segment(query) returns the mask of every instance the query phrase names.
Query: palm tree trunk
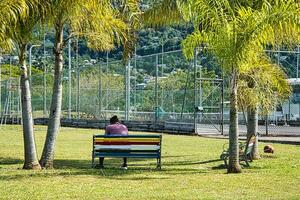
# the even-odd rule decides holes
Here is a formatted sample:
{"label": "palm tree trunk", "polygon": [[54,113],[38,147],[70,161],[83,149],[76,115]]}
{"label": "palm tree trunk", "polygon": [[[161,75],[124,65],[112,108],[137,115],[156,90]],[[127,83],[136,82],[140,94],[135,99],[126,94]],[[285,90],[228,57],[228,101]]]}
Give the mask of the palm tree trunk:
{"label": "palm tree trunk", "polygon": [[29,82],[29,79],[27,71],[27,66],[25,60],[26,45],[21,43],[20,47],[19,62],[22,70],[20,82],[21,88],[21,95],[22,117],[23,132],[24,144],[24,151],[25,161],[23,167],[23,169],[41,169],[41,167],[38,161],[36,150],[34,134],[33,127],[33,118],[32,113],[31,98],[31,94]]}
{"label": "palm tree trunk", "polygon": [[40,162],[41,166],[45,168],[53,168],[53,162],[54,158],[55,146],[57,136],[60,125],[61,108],[62,100],[62,80],[63,58],[63,25],[56,25],[55,28],[56,32],[55,39],[55,46],[54,50],[55,56],[54,82],[51,105],[50,109],[50,113],[47,132],[46,139],[43,150],[43,153]]}
{"label": "palm tree trunk", "polygon": [[[257,106],[253,108],[248,108],[247,113],[248,122],[247,131],[247,138],[249,138],[254,135],[258,132],[258,110]],[[252,155],[252,159],[260,159],[260,157],[258,147],[258,137],[256,137],[256,141],[253,150]]]}
{"label": "palm tree trunk", "polygon": [[229,163],[227,171],[229,173],[237,173],[241,172],[241,168],[239,162],[239,156],[238,135],[238,119],[237,98],[237,73],[233,71],[231,82],[230,106],[230,117],[229,138]]}

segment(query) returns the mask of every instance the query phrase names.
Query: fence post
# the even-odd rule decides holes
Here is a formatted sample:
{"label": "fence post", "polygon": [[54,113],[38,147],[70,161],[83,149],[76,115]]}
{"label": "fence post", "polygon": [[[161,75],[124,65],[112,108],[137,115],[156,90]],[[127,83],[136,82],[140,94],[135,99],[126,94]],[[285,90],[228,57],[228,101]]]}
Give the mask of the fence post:
{"label": "fence post", "polygon": [[296,74],[297,72],[296,78],[299,78],[299,54],[300,52],[299,51],[300,49],[298,44],[297,49],[297,63],[296,67],[297,65]]}
{"label": "fence post", "polygon": [[266,115],[265,123],[266,129],[266,135],[267,137],[269,133],[268,132],[268,115]]}
{"label": "fence post", "polygon": [[155,117],[155,128],[157,127],[158,115],[158,55],[156,55],[156,64],[155,62],[156,66],[155,81],[155,113],[154,111]]}
{"label": "fence post", "polygon": [[222,83],[221,96],[221,135],[224,135],[224,77],[222,72],[222,81],[221,85]]}
{"label": "fence post", "polygon": [[[193,108],[194,112],[194,120],[193,125],[194,129],[194,133],[195,133],[199,132],[197,130],[197,108],[196,110],[197,104],[197,52],[198,54],[196,47],[194,50],[194,64],[193,62],[194,66],[194,110]],[[201,88],[201,85],[200,86]]]}
{"label": "fence post", "polygon": [[106,76],[105,91],[106,89],[105,102],[105,110],[106,108],[105,115],[105,121],[107,118],[108,102],[109,92],[108,94],[109,90],[109,83],[108,78],[109,62],[109,52],[107,52],[106,55],[106,71],[105,69]]}
{"label": "fence post", "polygon": [[137,57],[136,50],[136,46],[135,46],[134,61],[134,74],[135,72],[134,77],[135,75],[134,82],[134,117],[136,121],[136,117],[137,105],[136,107],[137,99]]}
{"label": "fence post", "polygon": [[21,125],[22,114],[21,111],[22,113],[21,102],[21,78],[19,78],[18,81],[18,90],[17,88],[18,92],[17,107],[17,120],[16,120],[19,125],[19,121]]}
{"label": "fence post", "polygon": [[130,64],[131,66],[130,62],[130,58],[126,67],[125,76],[126,76],[125,79],[125,100],[126,98],[125,107],[125,120],[127,121],[129,120],[130,104]]}
{"label": "fence post", "polygon": [[46,116],[47,114],[47,82],[46,78],[47,70],[46,64],[45,62],[43,69],[44,67],[43,72],[43,116],[46,117],[48,116]]}
{"label": "fence post", "polygon": [[2,60],[0,57],[0,116],[2,116]]}
{"label": "fence post", "polygon": [[71,39],[69,39],[68,44],[68,119],[71,119],[71,109],[72,111],[71,105],[72,107],[71,96],[72,95],[71,92],[72,85],[71,76]]}
{"label": "fence post", "polygon": [[80,89],[80,73],[79,62],[78,47],[78,38],[76,41],[76,62],[77,74],[76,72],[77,76],[77,86],[76,107],[77,115],[77,119],[80,119],[80,95],[79,97]]}
{"label": "fence post", "polygon": [[101,65],[99,62],[98,71],[98,97],[99,101],[98,99],[99,109],[98,109],[99,111],[99,119],[101,119],[101,117],[100,117],[102,113],[102,72]]}

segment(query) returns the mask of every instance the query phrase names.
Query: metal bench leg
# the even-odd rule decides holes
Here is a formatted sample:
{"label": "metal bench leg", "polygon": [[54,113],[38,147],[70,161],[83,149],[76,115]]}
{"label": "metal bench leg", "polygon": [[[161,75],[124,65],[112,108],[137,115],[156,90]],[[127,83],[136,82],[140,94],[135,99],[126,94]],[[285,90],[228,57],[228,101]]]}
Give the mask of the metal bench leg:
{"label": "metal bench leg", "polygon": [[224,164],[226,168],[228,166],[227,159],[228,161],[228,157],[225,157],[224,160]]}
{"label": "metal bench leg", "polygon": [[161,158],[157,158],[157,169],[160,170],[161,170]]}
{"label": "metal bench leg", "polygon": [[250,165],[246,157],[245,161],[247,166],[250,167]]}
{"label": "metal bench leg", "polygon": [[95,160],[94,162],[95,159],[93,155],[92,158],[92,168],[96,167],[95,166],[94,164]]}

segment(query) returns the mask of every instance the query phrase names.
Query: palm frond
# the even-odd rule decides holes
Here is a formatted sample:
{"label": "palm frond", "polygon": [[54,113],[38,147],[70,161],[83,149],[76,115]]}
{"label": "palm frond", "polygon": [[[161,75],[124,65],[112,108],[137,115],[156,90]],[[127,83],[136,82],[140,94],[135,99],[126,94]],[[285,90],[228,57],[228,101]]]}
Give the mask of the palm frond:
{"label": "palm frond", "polygon": [[185,17],[187,19],[189,15],[188,14],[189,7],[188,0],[154,0],[151,7],[143,13],[142,17],[143,23],[147,26],[159,26],[175,24],[179,24],[179,23],[184,21]]}

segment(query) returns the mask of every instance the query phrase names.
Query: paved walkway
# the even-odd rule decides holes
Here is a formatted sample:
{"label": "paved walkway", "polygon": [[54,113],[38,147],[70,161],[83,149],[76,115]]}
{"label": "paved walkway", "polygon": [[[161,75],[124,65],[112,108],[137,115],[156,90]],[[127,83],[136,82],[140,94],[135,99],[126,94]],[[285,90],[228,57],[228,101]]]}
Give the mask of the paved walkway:
{"label": "paved walkway", "polygon": [[[291,137],[274,136],[260,136],[259,139],[259,141],[267,143],[278,143],[287,144],[300,145],[300,137],[296,137],[290,136]],[[205,134],[204,135],[200,135],[198,136],[211,138],[224,139],[228,139],[228,136],[217,135],[213,135]],[[243,136],[238,137],[242,140],[246,140],[246,138],[247,137]]]}

